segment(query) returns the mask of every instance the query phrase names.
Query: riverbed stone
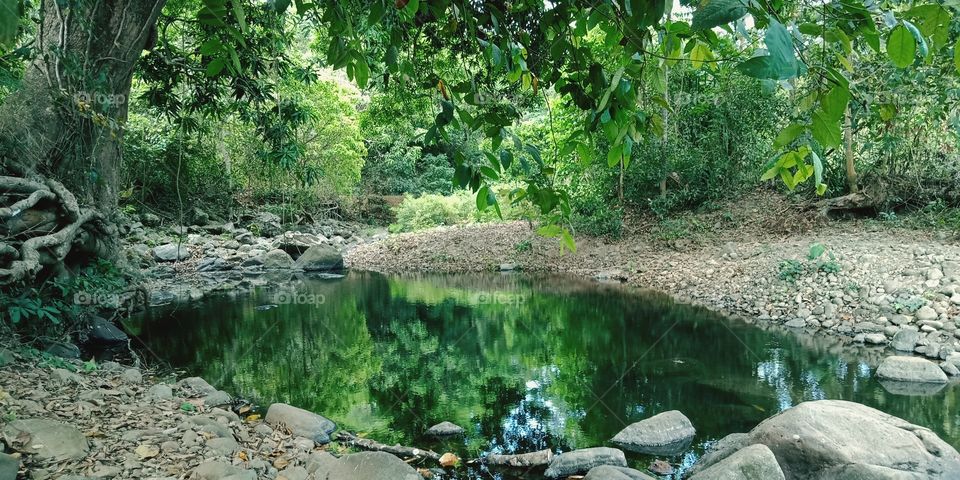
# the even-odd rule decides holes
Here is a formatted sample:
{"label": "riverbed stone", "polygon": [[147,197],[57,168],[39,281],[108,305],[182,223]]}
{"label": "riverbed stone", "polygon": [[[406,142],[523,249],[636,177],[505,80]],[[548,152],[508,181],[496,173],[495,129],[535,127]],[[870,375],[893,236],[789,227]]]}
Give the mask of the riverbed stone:
{"label": "riverbed stone", "polygon": [[690,477],[689,480],[784,480],[785,477],[773,453],[765,444],[754,444],[739,450],[713,465]]}
{"label": "riverbed stone", "polygon": [[495,454],[491,454],[484,457],[484,463],[493,466],[523,468],[546,466],[551,462],[554,456],[552,450],[545,449],[540,451],[518,454],[511,454],[507,455]]}
{"label": "riverbed stone", "polygon": [[260,264],[265,270],[282,270],[291,269],[295,263],[288,253],[283,250],[275,249],[267,252],[259,258]]}
{"label": "riverbed stone", "polygon": [[688,448],[696,432],[689,419],[680,412],[674,410],[665,412],[632,424],[620,431],[611,441],[619,447],[633,452],[656,455],[670,455],[682,452]]}
{"label": "riverbed stone", "polygon": [[901,328],[893,337],[891,341],[891,345],[895,350],[907,352],[912,352],[915,348],[920,337],[920,335],[918,331],[912,328]]}
{"label": "riverbed stone", "polygon": [[186,245],[174,243],[168,243],[163,245],[158,246],[153,249],[153,255],[155,260],[163,262],[171,262],[180,260],[184,260],[190,257],[190,252]]}
{"label": "riverbed stone", "polygon": [[5,348],[0,347],[0,367],[1,367],[14,362],[15,358],[13,352]]}
{"label": "riverbed stone", "polygon": [[224,461],[211,460],[202,463],[194,469],[193,474],[191,478],[198,480],[257,480],[257,476],[255,472],[251,470],[247,470],[237,466],[234,466]]}
{"label": "riverbed stone", "polygon": [[312,478],[325,479],[361,480],[422,480],[420,474],[412,467],[394,455],[384,452],[361,452],[343,456],[339,459],[335,459],[332,455],[311,455],[306,468],[311,473]]}
{"label": "riverbed stone", "polygon": [[342,270],[344,266],[343,257],[335,247],[323,244],[325,245],[316,245],[309,248],[296,260],[295,266],[305,271],[333,271]]}
{"label": "riverbed stone", "polygon": [[637,470],[625,467],[605,465],[591,468],[583,480],[655,480],[655,478]]}
{"label": "riverbed stone", "polygon": [[265,419],[267,423],[276,427],[282,425],[289,429],[295,435],[306,437],[320,444],[330,443],[330,434],[336,430],[336,424],[327,418],[309,411],[281,403],[275,403],[269,406]]}
{"label": "riverbed stone", "polygon": [[917,310],[915,316],[918,321],[937,320],[938,316],[937,312],[929,306],[926,305]]}
{"label": "riverbed stone", "polygon": [[87,332],[87,338],[89,342],[100,345],[104,345],[121,344],[126,343],[129,339],[126,334],[112,323],[100,317],[96,317],[91,321],[90,328]]}
{"label": "riverbed stone", "polygon": [[592,468],[604,465],[627,467],[625,455],[621,450],[608,447],[593,447],[566,452],[555,456],[544,473],[547,478],[561,478],[572,475],[588,473]]}
{"label": "riverbed stone", "polygon": [[18,450],[35,455],[38,459],[60,461],[83,459],[89,451],[89,446],[85,436],[77,429],[69,425],[48,419],[26,419],[9,422],[3,430],[3,437],[10,443],[17,445]]}
{"label": "riverbed stone", "polygon": [[444,421],[429,428],[426,432],[427,435],[434,437],[446,437],[460,435],[464,434],[464,429],[461,427],[448,421]]}
{"label": "riverbed stone", "polygon": [[151,400],[158,401],[167,401],[173,399],[173,389],[169,385],[163,384],[157,384],[150,387],[146,393],[146,397]]}
{"label": "riverbed stone", "polygon": [[[774,454],[786,478],[879,479],[897,480],[906,479],[948,478],[960,470],[960,453],[928,429],[857,403],[839,400],[821,400],[804,402],[763,421],[748,434],[736,440],[743,447],[755,444],[765,444]],[[698,464],[703,468],[710,468],[706,456]],[[724,459],[714,455],[710,460],[716,463]]]}
{"label": "riverbed stone", "polygon": [[143,379],[142,374],[139,369],[135,368],[124,369],[120,376],[120,379],[125,382],[131,383],[138,384],[142,383]]}
{"label": "riverbed stone", "polygon": [[947,377],[937,364],[925,359],[917,357],[901,356],[891,356],[885,358],[877,369],[876,376],[882,380],[887,380],[901,382],[908,382],[931,383],[939,384],[947,382]]}

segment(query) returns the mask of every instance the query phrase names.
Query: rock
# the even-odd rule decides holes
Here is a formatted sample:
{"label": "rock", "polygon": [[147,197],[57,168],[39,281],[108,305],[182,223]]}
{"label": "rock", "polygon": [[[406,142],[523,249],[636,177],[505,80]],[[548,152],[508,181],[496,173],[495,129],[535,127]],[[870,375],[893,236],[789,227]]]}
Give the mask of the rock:
{"label": "rock", "polygon": [[254,471],[241,468],[222,461],[207,461],[197,466],[194,470],[191,478],[198,480],[257,480],[257,476]]}
{"label": "rock", "polygon": [[15,358],[13,352],[5,348],[0,347],[0,367],[1,367],[14,362]]}
{"label": "rock", "polygon": [[91,323],[91,327],[86,334],[89,342],[100,345],[110,345],[127,343],[130,340],[126,334],[112,323],[100,317],[95,317]]}
{"label": "rock", "polygon": [[35,455],[38,459],[60,461],[83,459],[89,451],[88,442],[81,432],[74,427],[48,419],[26,419],[11,422],[4,427],[3,436],[9,444],[14,445],[17,450]]}
{"label": "rock", "polygon": [[265,419],[267,423],[276,427],[282,424],[294,434],[308,438],[319,444],[325,444],[330,442],[330,434],[336,430],[336,424],[329,419],[309,411],[281,403],[276,403],[269,406]]}
{"label": "rock", "polygon": [[342,270],[344,265],[342,256],[334,247],[327,245],[319,245],[308,248],[295,262],[296,267],[306,271],[331,271]]}
{"label": "rock", "polygon": [[919,332],[915,330],[904,328],[896,333],[891,341],[891,345],[895,350],[907,352],[912,352],[915,348],[919,339]]}
{"label": "rock", "polygon": [[153,249],[153,255],[155,260],[159,261],[168,262],[184,260],[190,257],[190,253],[188,249],[185,245],[174,243],[168,243],[163,245],[158,246]]}
{"label": "rock", "polygon": [[448,421],[444,421],[429,428],[426,432],[427,435],[435,437],[443,437],[461,435],[464,433],[464,429]]}
{"label": "rock", "polygon": [[309,474],[305,468],[300,466],[291,466],[284,469],[278,473],[277,480],[308,480]]}
{"label": "rock", "polygon": [[0,453],[0,480],[15,480],[18,474],[20,462],[19,458],[4,453]]}
{"label": "rock", "polygon": [[[726,450],[734,443],[744,447],[755,444],[765,445],[773,452],[785,477],[791,479],[817,478],[824,479],[907,479],[948,478],[956,472],[960,472],[960,453],[929,430],[860,404],[838,400],[820,400],[801,403],[762,422],[748,434],[732,439]],[[707,455],[697,463],[697,474],[703,471],[727,457],[719,455]]]}
{"label": "rock", "polygon": [[232,403],[232,398],[227,392],[216,389],[200,377],[189,377],[178,382],[177,387],[184,398],[199,398],[205,406],[213,407],[227,405]]}
{"label": "rock", "polygon": [[689,480],[784,480],[785,477],[772,451],[766,446],[762,444],[756,444],[745,447],[697,474],[689,477]]}
{"label": "rock", "polygon": [[135,450],[135,454],[142,460],[153,458],[160,454],[160,449],[158,446],[149,444],[143,444],[138,446]]}
{"label": "rock", "polygon": [[306,468],[313,478],[324,479],[361,480],[422,480],[420,474],[412,467],[395,456],[385,452],[362,452],[346,455],[337,460],[327,453],[326,455],[311,455]]}
{"label": "rock", "polygon": [[168,401],[173,399],[173,390],[169,385],[161,384],[156,384],[149,388],[146,394],[147,399],[158,401]]}
{"label": "rock", "polygon": [[671,455],[679,453],[687,449],[696,433],[694,428],[688,418],[678,411],[674,410],[661,413],[647,419],[632,424],[620,431],[611,441],[623,449],[639,453],[655,455]]}
{"label": "rock", "polygon": [[567,476],[589,472],[592,468],[604,465],[627,467],[625,455],[621,450],[607,447],[594,447],[566,452],[555,456],[544,473],[547,478],[562,478]]}
{"label": "rock", "polygon": [[503,467],[525,468],[546,466],[553,460],[553,453],[550,449],[546,449],[535,452],[508,455],[492,454],[485,456],[484,461],[487,465]]}
{"label": "rock", "polygon": [[62,385],[69,384],[79,384],[83,383],[83,378],[78,374],[62,368],[53,368],[51,371],[51,375],[54,383]]}
{"label": "rock", "polygon": [[806,323],[805,319],[801,319],[797,318],[799,319],[793,319],[785,323],[785,327],[786,326],[790,328],[802,328],[806,327]]}
{"label": "rock", "polygon": [[142,374],[139,369],[134,368],[130,368],[125,370],[120,376],[121,380],[130,383],[138,384],[143,382]]}
{"label": "rock", "polygon": [[960,375],[960,369],[952,363],[946,362],[941,362],[940,365],[941,369],[949,376],[956,376]]}
{"label": "rock", "polygon": [[269,251],[259,258],[260,263],[264,269],[271,270],[281,270],[290,269],[294,266],[294,261],[287,252],[279,249]]}
{"label": "rock", "polygon": [[864,342],[868,344],[879,345],[887,343],[887,338],[885,334],[881,333],[872,333],[864,335]]}
{"label": "rock", "polygon": [[692,476],[725,458],[747,445],[749,435],[745,433],[733,433],[722,438],[713,444],[710,448],[691,468],[687,473]]}
{"label": "rock", "polygon": [[216,453],[214,454],[226,456],[232,455],[239,447],[237,441],[231,437],[216,437],[218,438],[213,438],[207,441],[207,446]]}
{"label": "rock", "polygon": [[289,254],[291,258],[295,260],[301,256],[305,251],[311,247],[321,245],[326,242],[326,238],[307,233],[287,231],[273,239],[272,244],[273,248],[282,250]]}
{"label": "rock", "polygon": [[652,461],[648,467],[648,471],[663,476],[669,476],[674,474],[675,470],[669,462],[659,459]]}
{"label": "rock", "polygon": [[937,364],[919,357],[901,356],[891,356],[885,358],[877,369],[876,374],[881,380],[888,380],[902,382],[934,383],[939,384],[947,382],[947,377]]}
{"label": "rock", "polygon": [[639,471],[631,468],[605,465],[590,469],[583,480],[655,480],[654,478]]}
{"label": "rock", "polygon": [[210,216],[203,210],[198,207],[193,207],[190,212],[190,218],[193,225],[202,226],[209,224],[210,220]]}
{"label": "rock", "polygon": [[916,319],[920,321],[931,320],[936,320],[938,317],[938,315],[934,309],[929,306],[924,306],[917,310],[915,315]]}
{"label": "rock", "polygon": [[279,216],[269,212],[260,212],[255,218],[247,227],[253,232],[256,232],[259,236],[272,237],[281,233],[281,220]]}
{"label": "rock", "polygon": [[145,213],[140,215],[140,222],[144,225],[150,227],[154,227],[158,226],[161,222],[160,217],[154,214],[150,213]]}
{"label": "rock", "polygon": [[44,351],[55,356],[68,359],[80,359],[80,349],[75,345],[68,342],[62,342],[52,341],[44,344]]}
{"label": "rock", "polygon": [[498,266],[498,271],[503,272],[509,272],[514,271],[519,269],[518,265],[509,263],[503,263]]}

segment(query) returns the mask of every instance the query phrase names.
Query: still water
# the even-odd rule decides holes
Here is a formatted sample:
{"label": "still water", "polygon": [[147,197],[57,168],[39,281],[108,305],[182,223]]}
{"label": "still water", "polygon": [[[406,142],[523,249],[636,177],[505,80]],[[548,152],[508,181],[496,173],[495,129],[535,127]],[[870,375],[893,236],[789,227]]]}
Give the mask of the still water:
{"label": "still water", "polygon": [[[379,441],[455,452],[463,458],[475,458],[487,452],[522,453],[548,448],[558,451],[603,445],[626,425],[664,411],[681,410],[697,428],[697,437],[688,451],[669,460],[682,469],[694,462],[712,442],[730,433],[747,431],[767,417],[808,399],[844,399],[862,403],[930,428],[954,446],[960,446],[960,411],[957,407],[959,386],[922,396],[891,394],[872,376],[882,351],[839,346],[837,341],[769,331],[694,307],[676,304],[666,297],[562,277],[489,274],[389,276],[354,271],[341,279],[294,278],[283,288],[264,289],[242,296],[213,298],[191,305],[152,310],[131,322],[129,328],[161,361],[261,405],[282,401],[328,416],[341,426]],[[422,433],[440,421],[452,421],[468,430],[463,438],[438,444]],[[459,473],[460,478],[491,478],[492,474],[471,468]],[[628,454],[632,466],[643,470],[652,458]]]}

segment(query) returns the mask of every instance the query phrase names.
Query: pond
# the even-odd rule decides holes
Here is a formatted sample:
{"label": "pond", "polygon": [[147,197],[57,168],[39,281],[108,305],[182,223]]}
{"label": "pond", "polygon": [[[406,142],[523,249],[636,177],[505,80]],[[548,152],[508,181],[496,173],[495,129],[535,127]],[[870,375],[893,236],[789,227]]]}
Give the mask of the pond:
{"label": "pond", "polygon": [[[521,453],[550,448],[557,452],[606,444],[624,426],[667,410],[678,410],[688,416],[698,431],[692,447],[669,461],[687,468],[715,441],[730,433],[747,431],[765,418],[808,399],[844,399],[862,403],[930,428],[954,446],[960,446],[959,389],[950,386],[929,395],[901,395],[888,392],[873,376],[881,349],[842,347],[837,341],[766,330],[695,307],[675,303],[666,296],[568,278],[494,274],[389,276],[353,271],[341,279],[294,278],[282,288],[260,289],[248,295],[226,296],[174,308],[153,309],[130,323],[130,330],[165,363],[264,406],[272,402],[284,402],[322,414],[345,428],[389,444],[398,443],[475,458],[487,452]],[[439,443],[424,436],[423,431],[441,421],[452,421],[468,430],[464,437]],[[460,478],[512,478],[469,469]],[[644,470],[652,458],[628,454],[632,466]]]}

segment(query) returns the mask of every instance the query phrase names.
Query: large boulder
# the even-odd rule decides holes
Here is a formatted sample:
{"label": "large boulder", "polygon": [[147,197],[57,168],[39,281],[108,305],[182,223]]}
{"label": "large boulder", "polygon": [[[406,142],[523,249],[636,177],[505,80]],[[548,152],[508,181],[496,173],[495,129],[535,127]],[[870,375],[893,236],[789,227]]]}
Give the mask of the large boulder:
{"label": "large boulder", "polygon": [[184,260],[190,257],[190,253],[186,245],[174,243],[169,243],[158,246],[153,249],[153,255],[156,261],[170,262],[180,260]]}
{"label": "large boulder", "polygon": [[89,446],[86,438],[80,431],[73,427],[50,419],[27,419],[10,422],[3,428],[3,436],[6,443],[13,446],[20,451],[31,454],[42,460],[64,461],[84,458],[89,453]]}
{"label": "large boulder", "polygon": [[908,328],[903,328],[895,333],[891,341],[891,347],[898,351],[909,352],[913,352],[920,338],[919,330]]}
{"label": "large boulder", "polygon": [[761,444],[755,444],[746,447],[730,455],[717,463],[690,477],[689,480],[784,480],[784,474],[779,465],[777,459],[769,448]]}
{"label": "large boulder", "polygon": [[307,462],[306,470],[312,475],[308,478],[347,480],[422,480],[420,474],[412,467],[394,455],[384,452],[363,452],[346,455],[338,459],[326,452],[319,452],[311,455]]}
{"label": "large boulder", "polygon": [[263,237],[272,237],[279,234],[281,231],[281,218],[273,213],[267,212],[260,212],[248,225],[249,230]]}
{"label": "large boulder", "polygon": [[591,469],[582,480],[655,480],[655,478],[648,475],[637,470],[629,468],[604,465],[597,467]]}
{"label": "large boulder", "polygon": [[278,249],[274,249],[263,254],[259,259],[263,269],[270,270],[284,270],[293,268],[294,263],[293,259],[285,251]]}
{"label": "large boulder", "polygon": [[[869,479],[873,480],[936,479],[957,478],[960,471],[960,453],[929,430],[866,406],[841,400],[822,400],[802,403],[762,422],[748,434],[735,437],[725,450],[730,451],[756,444],[765,445],[773,452],[786,479],[791,480],[812,478],[825,479]],[[728,457],[720,455],[706,455],[693,469],[699,473]]]}
{"label": "large boulder", "polygon": [[611,441],[623,449],[635,452],[654,455],[672,455],[680,453],[688,448],[696,432],[688,418],[678,411],[674,410],[661,413],[641,421],[632,424],[623,429]]}
{"label": "large boulder", "polygon": [[321,245],[326,242],[326,238],[308,233],[289,231],[275,237],[272,241],[273,248],[283,250],[295,260],[311,247]]}
{"label": "large boulder", "polygon": [[89,342],[99,345],[110,345],[127,343],[129,339],[126,334],[112,323],[100,317],[96,317],[91,321],[91,326],[87,333],[87,338]]}
{"label": "large boulder", "polygon": [[937,364],[923,358],[907,356],[891,356],[885,358],[877,369],[876,374],[879,379],[900,382],[913,382],[924,383],[943,384],[947,382],[947,376]]}
{"label": "large boulder", "polygon": [[296,261],[296,266],[301,269],[307,271],[333,271],[342,270],[344,265],[342,255],[333,247],[329,245],[318,245],[308,248]]}
{"label": "large boulder", "polygon": [[576,450],[563,453],[553,458],[543,475],[549,478],[563,478],[571,475],[588,473],[592,468],[604,465],[623,467],[627,466],[625,455],[621,450],[607,447],[596,447]]}
{"label": "large boulder", "polygon": [[295,435],[308,438],[319,444],[325,444],[330,442],[329,435],[336,430],[336,424],[330,420],[318,414],[282,403],[276,403],[269,406],[265,421],[269,424],[277,427],[282,425]]}

